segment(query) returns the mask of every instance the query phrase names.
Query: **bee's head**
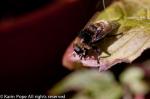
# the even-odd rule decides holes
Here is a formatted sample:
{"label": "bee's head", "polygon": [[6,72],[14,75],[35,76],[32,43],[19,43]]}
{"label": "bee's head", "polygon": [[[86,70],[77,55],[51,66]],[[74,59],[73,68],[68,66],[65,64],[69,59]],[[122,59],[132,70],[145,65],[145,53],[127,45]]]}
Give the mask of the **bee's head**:
{"label": "bee's head", "polygon": [[77,54],[81,54],[85,52],[84,51],[79,45],[74,45],[74,50]]}
{"label": "bee's head", "polygon": [[92,37],[91,33],[89,32],[91,31],[85,30],[81,30],[79,33],[79,37],[84,40],[82,41],[87,44],[88,43],[91,41]]}

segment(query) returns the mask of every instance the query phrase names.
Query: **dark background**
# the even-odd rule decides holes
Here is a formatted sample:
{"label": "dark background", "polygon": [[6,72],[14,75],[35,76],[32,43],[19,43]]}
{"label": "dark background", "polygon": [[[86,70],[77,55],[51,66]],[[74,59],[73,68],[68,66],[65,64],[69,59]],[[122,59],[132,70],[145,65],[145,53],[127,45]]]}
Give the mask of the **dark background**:
{"label": "dark background", "polygon": [[[1,12],[0,15],[0,73],[0,93],[9,94],[45,94],[50,87],[52,87],[56,82],[60,80],[66,75],[72,71],[65,69],[61,64],[62,57],[67,47],[70,43],[76,36],[78,31],[80,31],[94,13],[96,11],[96,7],[95,7],[97,0],[8,0],[0,1]],[[100,5],[100,10],[102,7]]]}

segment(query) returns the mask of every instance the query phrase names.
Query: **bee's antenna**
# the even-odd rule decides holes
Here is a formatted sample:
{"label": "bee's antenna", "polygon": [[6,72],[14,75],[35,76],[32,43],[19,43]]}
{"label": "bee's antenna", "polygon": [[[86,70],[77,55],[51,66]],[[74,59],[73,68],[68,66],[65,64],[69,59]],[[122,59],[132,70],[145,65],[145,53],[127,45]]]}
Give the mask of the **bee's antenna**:
{"label": "bee's antenna", "polygon": [[[104,10],[106,9],[106,7],[105,0],[102,0],[102,2]],[[109,19],[111,18],[109,14],[109,12],[108,14],[106,10],[106,13]]]}
{"label": "bee's antenna", "polygon": [[105,0],[102,0],[104,11],[106,7],[105,4]]}

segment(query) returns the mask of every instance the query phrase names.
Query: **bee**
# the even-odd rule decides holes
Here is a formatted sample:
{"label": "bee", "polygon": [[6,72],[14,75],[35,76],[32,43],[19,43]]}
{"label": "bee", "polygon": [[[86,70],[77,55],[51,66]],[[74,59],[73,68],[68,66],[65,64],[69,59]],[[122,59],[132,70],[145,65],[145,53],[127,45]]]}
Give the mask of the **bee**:
{"label": "bee", "polygon": [[73,44],[74,51],[78,56],[79,54],[80,59],[85,58],[86,58],[87,54],[88,56],[90,52],[93,51],[96,53],[97,63],[99,63],[99,56],[101,52],[100,48],[98,48],[98,46],[102,39],[106,37],[109,33],[110,34],[119,27],[119,24],[118,23],[114,21],[109,21],[102,20],[98,21],[94,23],[92,23],[88,25],[82,30],[80,31],[78,36],[76,40],[75,40]]}

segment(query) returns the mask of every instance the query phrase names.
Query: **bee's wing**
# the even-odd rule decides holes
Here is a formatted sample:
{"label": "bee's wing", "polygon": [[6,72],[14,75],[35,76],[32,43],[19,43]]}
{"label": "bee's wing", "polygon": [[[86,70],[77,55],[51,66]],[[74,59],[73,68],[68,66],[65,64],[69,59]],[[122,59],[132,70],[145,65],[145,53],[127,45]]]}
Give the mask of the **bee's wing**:
{"label": "bee's wing", "polygon": [[96,43],[100,41],[102,39],[108,34],[100,31],[99,32],[95,34],[92,38],[92,43]]}

